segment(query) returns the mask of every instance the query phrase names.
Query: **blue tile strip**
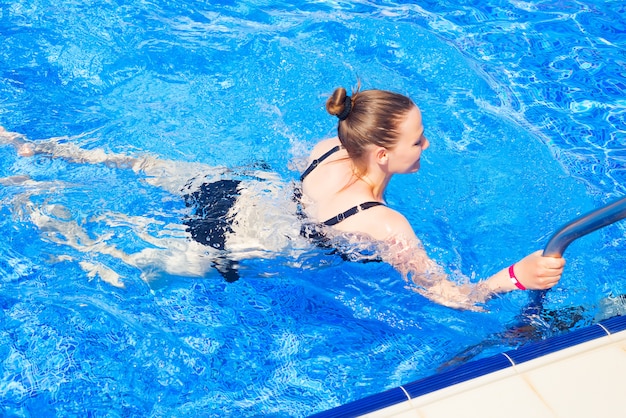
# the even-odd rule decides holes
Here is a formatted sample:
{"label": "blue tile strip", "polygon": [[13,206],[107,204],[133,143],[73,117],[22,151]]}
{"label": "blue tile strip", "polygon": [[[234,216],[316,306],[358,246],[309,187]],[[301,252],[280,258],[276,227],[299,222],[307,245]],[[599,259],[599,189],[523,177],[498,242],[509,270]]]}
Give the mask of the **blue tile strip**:
{"label": "blue tile strip", "polygon": [[326,411],[313,415],[313,417],[354,417],[379,410],[408,400],[410,399],[405,392],[399,387],[378,394],[369,396],[354,402],[345,404],[327,411]]}
{"label": "blue tile strip", "polygon": [[437,390],[479,377],[484,375],[498,371],[506,368],[512,366],[511,361],[502,354],[466,363],[454,369],[446,371],[402,386],[407,390],[411,398],[415,398]]}
{"label": "blue tile strip", "polygon": [[599,323],[603,326],[603,327],[607,329],[609,333],[615,333],[620,332],[626,330],[626,317],[622,316],[618,316],[606,320]]}
{"label": "blue tile strip", "polygon": [[530,344],[508,352],[466,363],[455,369],[444,372],[374,395],[325,411],[312,415],[312,417],[323,418],[331,417],[335,418],[346,417],[354,417],[369,413],[406,401],[410,398],[414,398],[491,373],[570,347],[615,333],[626,330],[626,316],[616,316],[594,325]]}

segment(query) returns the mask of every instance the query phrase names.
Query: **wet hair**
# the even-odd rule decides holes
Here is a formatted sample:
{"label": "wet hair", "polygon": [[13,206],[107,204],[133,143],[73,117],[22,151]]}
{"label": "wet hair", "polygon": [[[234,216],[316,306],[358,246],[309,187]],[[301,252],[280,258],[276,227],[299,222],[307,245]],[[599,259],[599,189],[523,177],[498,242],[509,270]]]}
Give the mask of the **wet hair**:
{"label": "wet hair", "polygon": [[365,163],[363,159],[368,145],[380,146],[390,149],[395,147],[399,134],[398,125],[405,120],[408,113],[415,105],[411,99],[401,94],[382,90],[369,90],[359,91],[359,85],[350,98],[347,94],[346,89],[342,87],[336,89],[326,102],[326,109],[328,113],[339,117],[338,128],[338,138],[350,157],[358,171],[363,174]]}

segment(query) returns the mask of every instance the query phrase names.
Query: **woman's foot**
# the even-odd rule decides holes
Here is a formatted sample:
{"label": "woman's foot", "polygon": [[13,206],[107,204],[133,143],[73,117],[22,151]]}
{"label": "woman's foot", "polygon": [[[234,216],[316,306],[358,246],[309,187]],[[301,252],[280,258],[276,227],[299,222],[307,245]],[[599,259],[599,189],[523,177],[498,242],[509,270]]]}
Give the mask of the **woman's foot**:
{"label": "woman's foot", "polygon": [[23,157],[29,157],[34,155],[34,149],[31,143],[27,142],[24,136],[18,133],[12,132],[8,132],[4,127],[0,126],[0,143],[7,143],[12,145],[15,147],[18,154]]}

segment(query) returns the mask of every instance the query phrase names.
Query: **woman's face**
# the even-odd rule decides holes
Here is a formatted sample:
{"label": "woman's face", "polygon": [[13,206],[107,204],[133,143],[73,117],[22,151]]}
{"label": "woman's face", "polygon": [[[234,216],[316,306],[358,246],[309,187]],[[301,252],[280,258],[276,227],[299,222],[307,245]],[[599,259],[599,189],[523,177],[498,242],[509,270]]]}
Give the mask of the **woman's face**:
{"label": "woman's face", "polygon": [[420,111],[415,105],[407,114],[406,119],[398,125],[399,134],[400,133],[395,147],[388,151],[389,164],[388,167],[390,172],[395,174],[412,173],[417,172],[420,167],[420,160],[422,152],[429,147],[430,143],[424,135],[424,127],[422,121],[422,116]]}

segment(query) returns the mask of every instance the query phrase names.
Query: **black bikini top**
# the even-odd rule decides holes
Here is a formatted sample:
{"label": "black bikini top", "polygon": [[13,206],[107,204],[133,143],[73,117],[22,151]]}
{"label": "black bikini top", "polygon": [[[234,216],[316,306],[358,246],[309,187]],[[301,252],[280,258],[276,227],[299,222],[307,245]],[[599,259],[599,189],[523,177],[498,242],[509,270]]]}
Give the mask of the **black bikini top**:
{"label": "black bikini top", "polygon": [[301,182],[322,162],[335,153],[344,148],[342,145],[337,145],[325,153],[317,159],[314,159],[304,172],[301,174],[300,179]]}
{"label": "black bikini top", "polygon": [[[329,226],[333,226],[341,222],[345,219],[358,213],[376,206],[384,205],[383,203],[375,201],[368,201],[355,206],[323,222],[324,225]],[[315,158],[299,178],[301,182],[321,163],[333,154],[344,148],[342,145],[337,145],[316,159]]]}
{"label": "black bikini top", "polygon": [[353,207],[344,212],[341,213],[323,222],[324,225],[328,226],[332,226],[337,224],[341,222],[345,219],[356,214],[357,213],[368,209],[377,206],[384,205],[383,203],[375,201],[369,201]]}

